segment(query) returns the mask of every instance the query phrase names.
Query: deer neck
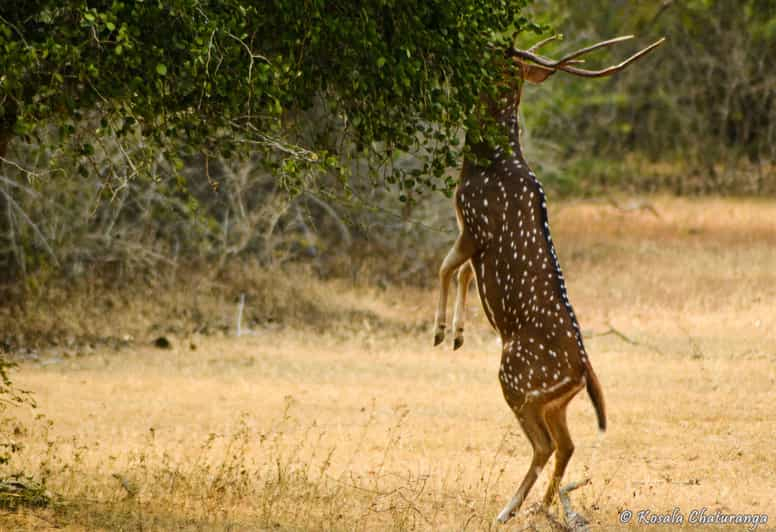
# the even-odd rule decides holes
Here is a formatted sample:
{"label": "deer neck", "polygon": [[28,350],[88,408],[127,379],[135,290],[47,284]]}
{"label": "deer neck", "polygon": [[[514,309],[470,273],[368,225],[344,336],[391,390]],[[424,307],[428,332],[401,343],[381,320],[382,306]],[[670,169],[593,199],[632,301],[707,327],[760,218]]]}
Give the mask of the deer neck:
{"label": "deer neck", "polygon": [[[466,162],[479,168],[487,168],[509,158],[518,160],[525,167],[525,162],[520,143],[520,126],[518,118],[518,110],[519,100],[514,100],[509,103],[492,110],[491,114],[498,124],[505,129],[508,138],[506,147],[494,146],[487,142],[471,142],[467,140],[470,149],[474,157],[468,158]],[[510,156],[508,148],[513,152]]]}

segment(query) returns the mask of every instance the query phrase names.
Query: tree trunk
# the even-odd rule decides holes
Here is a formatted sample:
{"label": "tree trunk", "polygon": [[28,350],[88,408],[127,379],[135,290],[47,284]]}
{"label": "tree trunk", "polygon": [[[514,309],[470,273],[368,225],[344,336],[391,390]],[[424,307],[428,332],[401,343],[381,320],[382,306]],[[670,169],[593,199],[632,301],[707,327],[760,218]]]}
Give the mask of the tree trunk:
{"label": "tree trunk", "polygon": [[[0,131],[0,158],[6,158],[7,148],[9,143],[13,137],[13,133],[11,128],[2,128]],[[0,159],[0,166],[2,166],[3,161]]]}
{"label": "tree trunk", "polygon": [[[5,158],[7,150],[7,146],[10,140],[11,135],[4,132],[0,132],[0,158]],[[0,159],[0,165],[2,162]]]}
{"label": "tree trunk", "polygon": [[[16,107],[11,101],[10,108],[6,106],[5,113],[0,114],[0,158],[5,158],[7,153],[7,147],[14,135],[13,133],[14,127],[18,118],[18,112]],[[2,166],[2,160],[0,160],[0,166]],[[8,105],[9,102],[4,102]]]}

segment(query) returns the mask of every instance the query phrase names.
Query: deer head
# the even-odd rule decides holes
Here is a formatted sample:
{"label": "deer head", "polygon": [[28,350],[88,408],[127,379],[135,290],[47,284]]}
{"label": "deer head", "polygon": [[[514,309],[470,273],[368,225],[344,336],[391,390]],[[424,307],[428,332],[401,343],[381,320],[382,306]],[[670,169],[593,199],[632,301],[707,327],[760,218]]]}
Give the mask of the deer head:
{"label": "deer head", "polygon": [[518,49],[514,45],[505,52],[506,57],[512,59],[517,66],[518,78],[515,82],[511,84],[515,92],[514,97],[514,103],[519,104],[521,89],[525,82],[536,84],[542,83],[553,74],[559,71],[582,77],[606,77],[622,70],[628,65],[649,53],[664,42],[665,38],[660,39],[632,55],[618,64],[598,70],[589,70],[574,66],[585,61],[579,57],[596,50],[613,45],[633,38],[633,35],[622,36],[600,42],[572,52],[557,60],[553,60],[540,55],[536,52],[544,45],[559,38],[559,35],[553,35],[538,42],[526,50]]}
{"label": "deer head", "polygon": [[[508,125],[510,138],[514,135],[517,125],[515,114],[520,102],[522,89],[526,82],[538,84],[543,82],[558,71],[582,77],[606,77],[622,70],[630,64],[649,53],[664,42],[665,38],[660,39],[632,55],[618,64],[598,70],[588,70],[577,66],[585,61],[580,57],[593,51],[632,39],[632,35],[622,36],[600,42],[577,50],[555,60],[539,55],[538,50],[546,44],[560,37],[558,34],[542,40],[525,50],[513,46],[505,51],[504,59],[512,63],[504,67],[502,79],[498,85],[500,90],[498,98],[485,97],[489,114],[503,124]],[[479,156],[491,153],[487,143],[473,142],[471,147]],[[519,151],[519,146],[515,143],[512,148]]]}
{"label": "deer head", "polygon": [[632,39],[633,35],[622,36],[607,40],[575,51],[557,60],[552,60],[539,55],[536,52],[539,48],[549,42],[559,37],[554,35],[537,43],[527,50],[522,50],[513,46],[505,54],[517,61],[521,65],[522,79],[539,84],[556,71],[562,71],[582,77],[603,77],[611,75],[623,69],[629,64],[642,57],[663,43],[666,38],[662,38],[639,51],[618,64],[598,70],[586,70],[573,65],[584,61],[577,58],[592,51]]}

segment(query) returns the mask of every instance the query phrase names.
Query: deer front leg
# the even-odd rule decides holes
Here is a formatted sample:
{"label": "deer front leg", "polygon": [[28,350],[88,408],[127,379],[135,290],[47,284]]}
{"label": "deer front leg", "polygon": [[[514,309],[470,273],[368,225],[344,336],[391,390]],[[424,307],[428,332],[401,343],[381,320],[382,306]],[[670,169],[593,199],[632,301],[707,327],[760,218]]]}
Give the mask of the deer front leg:
{"label": "deer front leg", "polygon": [[435,319],[435,328],[434,345],[438,345],[444,340],[445,330],[447,298],[450,282],[455,271],[474,254],[475,248],[474,240],[468,232],[464,229],[443,261],[439,271],[440,293]]}
{"label": "deer front leg", "polygon": [[463,345],[464,320],[466,309],[466,301],[470,284],[473,279],[474,271],[471,262],[467,261],[458,271],[458,276],[457,295],[454,310],[453,320],[454,340],[454,351]]}

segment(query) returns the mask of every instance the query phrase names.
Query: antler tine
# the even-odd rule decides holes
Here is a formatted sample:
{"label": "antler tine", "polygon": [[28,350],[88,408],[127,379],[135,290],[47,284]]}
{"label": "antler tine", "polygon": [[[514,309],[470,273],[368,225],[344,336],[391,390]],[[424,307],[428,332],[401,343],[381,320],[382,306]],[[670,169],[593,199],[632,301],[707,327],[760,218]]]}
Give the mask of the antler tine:
{"label": "antler tine", "polygon": [[570,66],[567,64],[562,64],[557,67],[558,69],[578,76],[587,77],[604,77],[615,73],[623,69],[628,65],[651,51],[662,44],[666,39],[664,37],[651,44],[618,64],[599,70],[588,70]]}
{"label": "antler tine", "polygon": [[575,58],[595,50],[601,48],[613,45],[623,41],[633,39],[634,35],[625,35],[600,42],[573,52],[565,56],[556,62],[558,65],[562,65]]}
{"label": "antler tine", "polygon": [[528,52],[533,52],[537,50],[546,44],[554,40],[558,39],[562,39],[563,35],[561,34],[555,34],[539,41],[533,45],[528,49]]}
{"label": "antler tine", "polygon": [[[555,61],[550,60],[533,53],[537,46],[535,45],[527,50],[521,50],[513,47],[510,51],[511,55],[516,56],[520,58],[529,60],[543,66],[550,68],[556,68],[579,56],[597,49],[615,44],[627,40],[632,39],[634,35],[626,35],[603,41],[573,52]],[[543,41],[537,44],[543,44]]]}

